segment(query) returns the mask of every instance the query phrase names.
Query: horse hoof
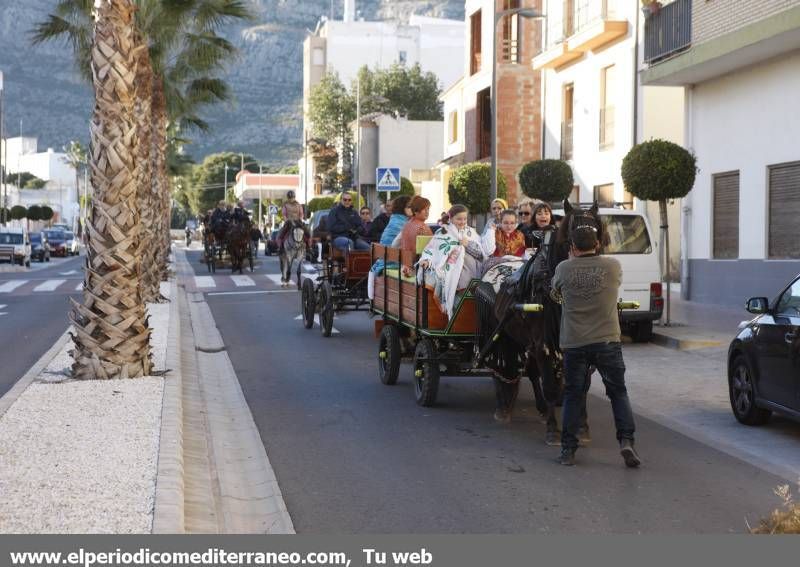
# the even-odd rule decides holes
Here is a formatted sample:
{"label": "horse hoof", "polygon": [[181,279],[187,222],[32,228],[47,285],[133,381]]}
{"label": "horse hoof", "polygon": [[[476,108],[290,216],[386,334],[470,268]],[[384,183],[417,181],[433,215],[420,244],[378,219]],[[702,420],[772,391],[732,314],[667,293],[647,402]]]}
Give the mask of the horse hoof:
{"label": "horse hoof", "polygon": [[545,441],[546,445],[551,446],[561,446],[561,436],[559,430],[552,430],[546,432]]}

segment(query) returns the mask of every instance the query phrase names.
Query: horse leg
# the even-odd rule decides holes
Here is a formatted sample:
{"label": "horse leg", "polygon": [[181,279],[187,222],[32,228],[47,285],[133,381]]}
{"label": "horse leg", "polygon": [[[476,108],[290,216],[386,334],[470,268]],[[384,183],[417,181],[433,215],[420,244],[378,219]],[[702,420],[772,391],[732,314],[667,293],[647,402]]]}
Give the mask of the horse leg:
{"label": "horse leg", "polygon": [[510,423],[514,403],[518,394],[519,388],[519,381],[511,383],[498,375],[493,378],[495,387],[496,397],[496,409],[494,415],[494,419],[499,422],[505,424]]}
{"label": "horse leg", "polygon": [[562,387],[559,374],[554,367],[554,360],[545,353],[543,348],[539,347],[536,350],[536,361],[541,373],[543,394],[546,404],[546,427],[545,442],[549,445],[559,445],[561,440],[557,416],[557,406]]}
{"label": "horse leg", "polygon": [[533,355],[529,353],[526,359],[526,372],[532,384],[536,408],[539,413],[542,417],[546,416],[548,407],[546,398],[542,386],[542,378],[541,373]]}

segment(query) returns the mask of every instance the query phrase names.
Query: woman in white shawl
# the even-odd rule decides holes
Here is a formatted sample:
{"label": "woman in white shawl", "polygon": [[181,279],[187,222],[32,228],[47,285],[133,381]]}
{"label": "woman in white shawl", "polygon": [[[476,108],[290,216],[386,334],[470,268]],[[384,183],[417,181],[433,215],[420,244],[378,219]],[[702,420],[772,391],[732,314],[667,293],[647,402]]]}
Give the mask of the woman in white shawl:
{"label": "woman in white shawl", "polygon": [[437,232],[422,252],[419,264],[418,279],[421,282],[424,274],[425,282],[432,284],[443,311],[451,318],[455,302],[456,291],[467,287],[471,279],[481,277],[482,263],[486,256],[480,236],[476,230],[468,225],[468,209],[462,205],[454,205],[449,212],[450,221]]}

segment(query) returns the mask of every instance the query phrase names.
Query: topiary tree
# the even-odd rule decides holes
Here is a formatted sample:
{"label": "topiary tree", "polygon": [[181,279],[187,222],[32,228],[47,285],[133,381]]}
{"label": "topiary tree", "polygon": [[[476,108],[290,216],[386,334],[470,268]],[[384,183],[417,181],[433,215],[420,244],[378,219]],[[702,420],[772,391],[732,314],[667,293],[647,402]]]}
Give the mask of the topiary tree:
{"label": "topiary tree", "polygon": [[54,212],[52,208],[44,204],[41,208],[40,220],[45,221],[49,221],[54,217]]}
{"label": "topiary tree", "polygon": [[[481,163],[471,163],[460,167],[454,172],[449,181],[448,194],[451,203],[464,205],[474,214],[484,214],[488,212],[490,207],[489,197],[491,186],[491,168],[489,164]],[[497,197],[506,199],[507,195],[507,188],[506,181],[501,171],[497,170]]]}
{"label": "topiary tree", "polygon": [[387,196],[391,196],[392,199],[402,195],[414,196],[416,193],[412,182],[408,179],[404,177],[401,177],[401,187],[399,191],[391,192],[391,194],[382,191],[378,193],[378,197],[381,203],[387,203]]}
{"label": "topiary tree", "polygon": [[21,220],[26,217],[27,211],[26,207],[20,205],[16,205],[11,208],[10,212],[10,216],[12,220]]}
{"label": "topiary tree", "polygon": [[556,159],[542,159],[526,163],[519,172],[519,181],[522,191],[529,197],[548,202],[560,202],[569,197],[573,189],[574,179],[571,167],[565,161]]}
{"label": "topiary tree", "polygon": [[41,220],[42,210],[41,206],[37,205],[31,205],[27,210],[26,216],[29,221],[36,221]]}
{"label": "topiary tree", "polygon": [[321,210],[331,209],[334,205],[334,199],[331,195],[330,197],[326,196],[327,197],[318,197],[311,199],[308,203],[306,208],[309,213]]}
{"label": "topiary tree", "polygon": [[624,184],[629,192],[636,197],[643,200],[657,201],[659,205],[661,225],[661,237],[663,241],[665,274],[667,284],[666,305],[666,325],[670,324],[670,282],[671,278],[669,258],[669,236],[667,206],[667,200],[681,198],[687,195],[694,185],[697,169],[695,156],[684,148],[674,143],[659,139],[655,139],[638,144],[631,149],[623,160],[621,172]]}

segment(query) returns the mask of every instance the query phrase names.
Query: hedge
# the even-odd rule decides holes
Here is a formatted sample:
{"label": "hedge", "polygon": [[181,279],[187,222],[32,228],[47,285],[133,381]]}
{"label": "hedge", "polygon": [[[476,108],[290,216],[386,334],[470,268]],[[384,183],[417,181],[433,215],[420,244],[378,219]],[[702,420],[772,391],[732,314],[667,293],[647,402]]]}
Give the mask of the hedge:
{"label": "hedge", "polygon": [[[464,204],[473,214],[483,214],[488,212],[490,208],[489,196],[491,187],[491,168],[489,164],[481,163],[470,163],[456,169],[450,179],[448,190],[449,201],[453,204]],[[507,195],[507,188],[506,181],[501,171],[497,170],[497,196],[505,199]]]}
{"label": "hedge", "polygon": [[573,189],[574,179],[571,167],[564,160],[550,159],[544,159],[528,162],[521,168],[519,175],[519,182],[522,190],[527,196],[547,202],[560,202],[569,197]]}

